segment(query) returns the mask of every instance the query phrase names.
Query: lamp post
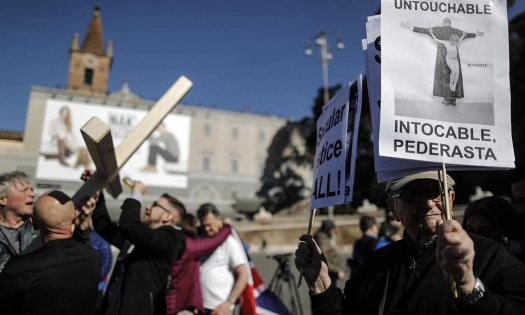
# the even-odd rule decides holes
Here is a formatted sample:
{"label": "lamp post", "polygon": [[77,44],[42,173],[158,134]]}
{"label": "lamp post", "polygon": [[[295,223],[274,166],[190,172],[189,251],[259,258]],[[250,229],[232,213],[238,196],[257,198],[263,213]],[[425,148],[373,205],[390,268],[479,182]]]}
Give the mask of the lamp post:
{"label": "lamp post", "polygon": [[[344,49],[344,44],[341,37],[338,33],[334,32],[328,34],[323,30],[321,30],[316,33],[315,38],[315,42],[320,48],[321,63],[323,72],[323,91],[324,101],[325,105],[329,100],[328,85],[328,66],[329,62],[333,57],[329,50],[329,38],[332,34],[337,36],[336,49],[340,50]],[[312,50],[310,46],[310,40],[307,40],[305,48],[305,52],[306,56],[312,56]]]}

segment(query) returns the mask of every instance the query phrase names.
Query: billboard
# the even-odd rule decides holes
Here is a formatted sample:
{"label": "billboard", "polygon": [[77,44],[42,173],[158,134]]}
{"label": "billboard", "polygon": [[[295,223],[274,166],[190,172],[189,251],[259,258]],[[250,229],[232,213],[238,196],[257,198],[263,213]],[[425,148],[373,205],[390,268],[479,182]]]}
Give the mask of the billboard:
{"label": "billboard", "polygon": [[[95,115],[110,126],[115,148],[119,145],[143,118],[147,114],[146,110],[122,108],[89,103],[89,104],[61,100],[49,99],[46,103],[36,174],[37,179],[69,181],[80,181],[80,176],[85,168],[95,168],[80,132],[80,128]],[[183,115],[170,114],[164,120],[128,161],[120,172],[121,178],[127,176],[133,179],[143,181],[147,186],[186,189],[188,184],[189,147],[191,124],[191,117]]]}

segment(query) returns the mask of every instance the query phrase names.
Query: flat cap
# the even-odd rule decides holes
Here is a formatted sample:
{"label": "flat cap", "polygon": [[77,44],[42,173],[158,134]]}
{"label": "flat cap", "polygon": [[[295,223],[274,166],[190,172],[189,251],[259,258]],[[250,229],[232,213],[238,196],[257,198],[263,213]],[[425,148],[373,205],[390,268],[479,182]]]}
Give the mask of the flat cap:
{"label": "flat cap", "polygon": [[[439,176],[438,171],[426,171],[428,172],[423,172],[406,176],[399,179],[388,181],[386,185],[386,192],[392,191],[396,191],[400,189],[409,183],[415,180],[428,179],[439,181]],[[447,174],[447,185],[454,185],[455,183],[453,179]]]}

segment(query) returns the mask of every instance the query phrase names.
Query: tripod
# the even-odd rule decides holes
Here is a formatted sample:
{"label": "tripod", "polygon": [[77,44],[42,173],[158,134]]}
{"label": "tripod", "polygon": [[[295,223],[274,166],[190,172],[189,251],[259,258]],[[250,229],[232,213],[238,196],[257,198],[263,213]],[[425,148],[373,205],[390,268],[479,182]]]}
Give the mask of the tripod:
{"label": "tripod", "polygon": [[293,255],[290,253],[285,254],[275,255],[268,255],[267,258],[275,259],[278,263],[277,269],[276,269],[272,278],[269,284],[269,288],[283,301],[284,295],[283,288],[283,284],[287,282],[289,297],[290,299],[291,311],[290,315],[303,315],[303,311],[297,284],[295,277],[291,271],[290,267],[291,263],[287,257]]}

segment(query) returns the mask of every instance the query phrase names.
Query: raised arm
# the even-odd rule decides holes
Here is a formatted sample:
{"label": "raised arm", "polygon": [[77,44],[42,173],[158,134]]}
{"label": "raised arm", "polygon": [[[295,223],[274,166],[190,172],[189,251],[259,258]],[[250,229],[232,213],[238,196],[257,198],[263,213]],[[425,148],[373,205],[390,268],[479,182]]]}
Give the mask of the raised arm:
{"label": "raised arm", "polygon": [[113,245],[120,249],[125,244],[125,240],[118,226],[114,223],[112,221],[107,210],[104,195],[101,191],[97,205],[93,213],[92,218],[94,227],[98,234],[108,242]]}
{"label": "raised arm", "polygon": [[434,34],[432,29],[429,29],[430,36],[437,42],[443,45],[445,45],[446,41],[440,40],[435,37],[435,34]]}
{"label": "raised arm", "polygon": [[211,253],[227,239],[231,232],[231,225],[224,225],[224,227],[214,236],[202,239],[196,239],[186,238],[187,245],[185,253],[191,258],[197,258],[201,256],[206,255]]}

